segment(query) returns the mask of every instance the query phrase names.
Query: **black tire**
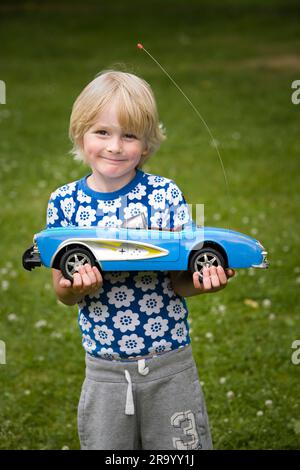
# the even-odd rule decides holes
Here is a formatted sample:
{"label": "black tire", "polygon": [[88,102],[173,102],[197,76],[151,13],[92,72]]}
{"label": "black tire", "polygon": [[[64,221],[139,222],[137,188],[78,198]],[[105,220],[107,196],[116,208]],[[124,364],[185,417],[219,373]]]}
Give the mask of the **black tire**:
{"label": "black tire", "polygon": [[221,266],[225,269],[227,266],[224,257],[220,252],[215,249],[209,247],[203,248],[194,252],[191,257],[189,261],[189,268],[192,272],[199,271],[200,275],[201,281],[203,277],[202,271],[205,266],[209,267],[214,266]]}
{"label": "black tire", "polygon": [[78,271],[79,268],[85,264],[89,264],[95,267],[96,263],[94,256],[89,250],[85,248],[78,247],[69,250],[64,253],[60,261],[60,269],[67,280],[73,281],[73,274]]}

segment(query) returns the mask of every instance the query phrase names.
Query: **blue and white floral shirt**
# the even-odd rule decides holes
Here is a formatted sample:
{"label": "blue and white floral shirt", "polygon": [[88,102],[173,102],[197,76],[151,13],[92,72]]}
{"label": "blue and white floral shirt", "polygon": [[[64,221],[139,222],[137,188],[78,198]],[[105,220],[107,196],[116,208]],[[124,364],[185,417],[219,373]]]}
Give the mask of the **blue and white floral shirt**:
{"label": "blue and white floral shirt", "polygon": [[[187,318],[188,313],[185,300],[173,291],[168,272],[146,272],[104,272],[103,286],[96,296],[86,296],[79,304],[78,320],[82,335],[83,347],[89,354],[111,360],[132,357],[140,357],[179,348],[190,343],[189,330]],[[117,227],[138,214],[144,214],[148,227],[170,229],[190,223],[191,219],[187,204],[180,190],[172,180],[137,170],[136,175],[132,181],[118,191],[106,193],[96,192],[87,185],[87,176],[78,181],[64,185],[51,194],[47,212],[47,227],[68,226],[82,226]]]}

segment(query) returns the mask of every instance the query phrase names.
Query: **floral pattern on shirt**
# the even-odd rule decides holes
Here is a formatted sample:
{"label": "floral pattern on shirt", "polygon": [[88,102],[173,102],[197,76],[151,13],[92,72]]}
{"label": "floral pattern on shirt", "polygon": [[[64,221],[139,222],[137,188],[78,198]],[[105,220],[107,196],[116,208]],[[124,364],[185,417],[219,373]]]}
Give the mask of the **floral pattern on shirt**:
{"label": "floral pattern on shirt", "polygon": [[[173,291],[168,271],[121,272],[105,272],[103,285],[97,294],[85,297],[79,304],[78,322],[82,335],[82,344],[88,354],[111,360],[132,357],[140,357],[150,354],[160,353],[176,349],[190,343],[189,328],[187,319],[188,313],[185,300]],[[145,216],[149,228],[171,229],[191,223],[191,216],[182,192],[172,180],[156,175],[150,175],[139,170],[133,180],[118,192],[110,193],[98,193],[89,188],[85,178],[62,186],[52,193],[48,204],[47,215],[47,227],[70,226],[88,227],[92,226],[105,227],[120,227],[125,221],[141,214]]]}

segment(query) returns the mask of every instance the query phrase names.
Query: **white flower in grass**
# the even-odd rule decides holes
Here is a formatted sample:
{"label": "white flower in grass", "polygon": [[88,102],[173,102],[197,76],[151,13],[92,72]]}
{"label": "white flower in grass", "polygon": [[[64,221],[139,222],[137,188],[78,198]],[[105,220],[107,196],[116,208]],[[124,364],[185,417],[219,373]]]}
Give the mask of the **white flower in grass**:
{"label": "white flower in grass", "polygon": [[222,377],[219,379],[219,383],[221,384],[225,384],[226,382],[226,377]]}
{"label": "white flower in grass", "polygon": [[12,313],[8,315],[7,318],[8,320],[14,322],[12,321],[17,321],[18,319],[17,315],[14,313]]}
{"label": "white flower in grass", "polygon": [[48,204],[47,213],[47,225],[52,224],[54,224],[57,219],[59,218],[58,215],[58,209],[55,207],[53,202],[51,202]]}
{"label": "white flower in grass", "polygon": [[166,197],[170,204],[173,204],[174,206],[178,206],[178,205],[182,200],[183,199],[182,194],[178,187],[173,183],[170,183],[170,184],[166,192]]}
{"label": "white flower in grass", "polygon": [[260,417],[264,415],[264,412],[261,410],[260,410],[255,414],[259,417]]}
{"label": "white flower in grass", "polygon": [[186,326],[184,322],[180,322],[182,323],[177,323],[173,329],[171,330],[172,338],[172,339],[177,341],[180,343],[184,342],[186,340],[187,336],[187,330]]}
{"label": "white flower in grass", "polygon": [[116,215],[112,215],[114,216],[105,216],[98,222],[97,226],[101,228],[116,228],[122,225],[122,221],[117,218]]}
{"label": "white flower in grass", "polygon": [[273,405],[273,401],[271,400],[266,400],[265,402],[265,406],[270,407]]}
{"label": "white flower in grass", "polygon": [[108,328],[106,325],[101,325],[103,326],[96,325],[93,331],[95,335],[95,339],[101,343],[102,346],[104,344],[111,345],[112,341],[115,339],[113,335],[113,330],[109,329]]}
{"label": "white flower in grass", "polygon": [[97,354],[103,359],[112,360],[119,359],[119,357],[120,357],[118,353],[114,352],[112,348],[108,348],[102,347],[100,351],[99,350]]}
{"label": "white flower in grass", "polygon": [[77,195],[77,199],[80,203],[87,202],[85,203],[90,203],[91,201],[91,197],[85,194],[82,190],[78,190]]}
{"label": "white flower in grass", "polygon": [[53,331],[50,335],[51,338],[56,339],[61,339],[63,336],[61,332],[57,332]]}
{"label": "white flower in grass", "polygon": [[80,326],[83,331],[89,331],[92,325],[88,320],[83,314],[80,314],[79,323]]}
{"label": "white flower in grass", "polygon": [[145,186],[140,183],[128,194],[128,199],[131,200],[136,199],[141,200],[143,196],[147,195],[146,194],[146,186]]}
{"label": "white flower in grass", "polygon": [[265,309],[266,308],[272,307],[271,306],[272,303],[270,299],[265,299],[262,301],[262,305]]}
{"label": "white flower in grass", "polygon": [[71,220],[73,214],[75,210],[75,202],[73,198],[71,196],[70,198],[66,198],[60,201],[60,205],[64,215],[66,218],[67,219]]}
{"label": "white flower in grass", "polygon": [[131,334],[130,336],[126,335],[123,335],[121,340],[118,341],[118,345],[120,346],[120,350],[125,353],[129,355],[132,354],[140,354],[142,349],[145,347],[144,343],[144,339],[141,337],[139,337],[135,334]]}
{"label": "white flower in grass", "polygon": [[229,400],[232,400],[235,396],[234,392],[232,391],[228,391],[226,395]]}
{"label": "white flower in grass", "polygon": [[148,316],[154,313],[159,313],[161,309],[163,306],[163,297],[157,294],[157,293],[154,293],[150,294],[145,294],[142,299],[138,301],[140,308],[141,312],[145,312]]}
{"label": "white flower in grass", "polygon": [[154,290],[156,286],[158,283],[157,274],[153,272],[149,272],[145,271],[147,272],[140,272],[134,277],[135,285],[136,287],[141,289],[144,292],[150,289],[150,290]]}
{"label": "white flower in grass", "polygon": [[168,306],[167,307],[168,313],[169,311],[169,316],[175,319],[176,321],[184,318],[186,314],[186,310],[181,300],[179,299],[175,299],[177,300],[170,300],[170,302]]}
{"label": "white flower in grass", "polygon": [[217,306],[217,311],[222,314],[225,313],[226,309],[226,305],[220,304]]}
{"label": "white flower in grass", "polygon": [[5,280],[2,280],[1,283],[1,287],[3,291],[5,291],[9,289],[9,281]]}
{"label": "white flower in grass", "polygon": [[36,322],[34,326],[36,326],[34,327],[38,329],[41,328],[46,327],[48,323],[47,322],[46,320],[40,320]]}
{"label": "white flower in grass", "polygon": [[168,342],[164,339],[163,339],[159,341],[154,341],[149,349],[149,353],[157,353],[157,354],[169,351],[172,349],[172,343]]}
{"label": "white flower in grass", "polygon": [[151,206],[155,208],[153,209],[160,209],[164,210],[165,208],[165,204],[166,196],[165,189],[161,189],[157,190],[154,190],[148,197],[148,201],[150,205]]}
{"label": "white flower in grass", "polygon": [[205,335],[205,336],[208,340],[212,341],[214,338],[213,334],[211,332],[207,332]]}
{"label": "white flower in grass", "polygon": [[148,181],[149,185],[153,186],[155,188],[160,186],[163,187],[169,182],[169,180],[160,176],[156,175],[152,175],[148,176]]}
{"label": "white flower in grass", "polygon": [[102,304],[100,301],[96,301],[98,302],[91,302],[91,303],[88,308],[89,312],[89,317],[93,319],[95,323],[99,322],[100,321],[104,322],[109,315],[107,306]]}
{"label": "white flower in grass", "polygon": [[83,207],[85,206],[80,206],[76,214],[76,219],[75,219],[78,224],[78,226],[90,226],[92,222],[96,221],[96,211],[89,206]]}
{"label": "white flower in grass", "polygon": [[156,211],[152,217],[150,217],[151,225],[152,228],[164,228],[168,227],[170,218],[170,214],[169,211],[165,210],[167,211],[161,212],[163,211],[157,212]]}
{"label": "white flower in grass", "polygon": [[115,315],[112,319],[114,323],[114,327],[118,329],[123,333],[127,331],[127,330],[134,331],[136,328],[140,323],[139,319],[139,315],[135,313],[134,313],[129,309],[124,312],[122,311],[118,311],[116,317]]}
{"label": "white flower in grass", "polygon": [[85,350],[90,353],[96,349],[96,343],[94,340],[93,341],[89,335],[83,334],[82,337],[82,343]]}
{"label": "white flower in grass", "polygon": [[117,209],[121,207],[121,198],[116,198],[118,199],[106,200],[99,200],[98,203],[97,213],[102,213],[106,214],[110,212],[115,213],[116,213]]}
{"label": "white flower in grass", "polygon": [[152,340],[158,337],[163,337],[165,333],[168,329],[168,320],[164,319],[160,316],[158,316],[154,318],[150,318],[146,324],[142,327],[145,329],[145,335],[147,336],[151,336]]}
{"label": "white flower in grass", "polygon": [[131,302],[135,300],[134,294],[133,296],[134,290],[132,289],[128,289],[125,285],[118,287],[113,287],[109,293],[107,294],[108,300],[109,303],[115,305],[117,309],[118,308],[123,307],[129,307]]}

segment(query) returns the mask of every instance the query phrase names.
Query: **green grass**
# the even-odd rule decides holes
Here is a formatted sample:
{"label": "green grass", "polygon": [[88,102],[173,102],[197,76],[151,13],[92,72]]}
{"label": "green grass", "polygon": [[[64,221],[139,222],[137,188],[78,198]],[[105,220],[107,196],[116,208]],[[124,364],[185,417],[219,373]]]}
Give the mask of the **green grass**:
{"label": "green grass", "polygon": [[[0,365],[0,449],[44,449],[79,448],[76,424],[77,403],[84,374],[84,354],[77,325],[77,310],[57,303],[51,287],[50,271],[43,269],[30,273],[23,271],[20,260],[22,253],[45,222],[45,209],[50,192],[61,184],[82,177],[89,170],[69,157],[68,121],[72,104],[79,91],[102,69],[121,63],[150,82],[156,94],[161,118],[168,131],[168,139],[157,154],[151,158],[145,169],[175,179],[190,203],[205,203],[206,225],[228,226],[259,238],[268,249],[271,267],[267,272],[241,270],[224,291],[189,299],[193,347],[206,398],[215,449],[296,449],[300,448],[299,366],[291,364],[292,342],[299,337],[299,197],[300,107],[291,103],[291,82],[300,78],[300,10],[295,1],[210,2],[186,1],[122,2],[118,0],[101,7],[99,2],[31,2],[2,3],[0,7],[1,79],[7,83],[7,105],[0,105],[1,220],[0,285],[0,339],[6,341],[7,365]],[[135,48],[140,41],[167,69],[199,109],[213,132],[226,168],[230,191],[229,201],[217,154],[204,127],[176,89],[144,53]],[[271,407],[264,403],[272,399]]]}

